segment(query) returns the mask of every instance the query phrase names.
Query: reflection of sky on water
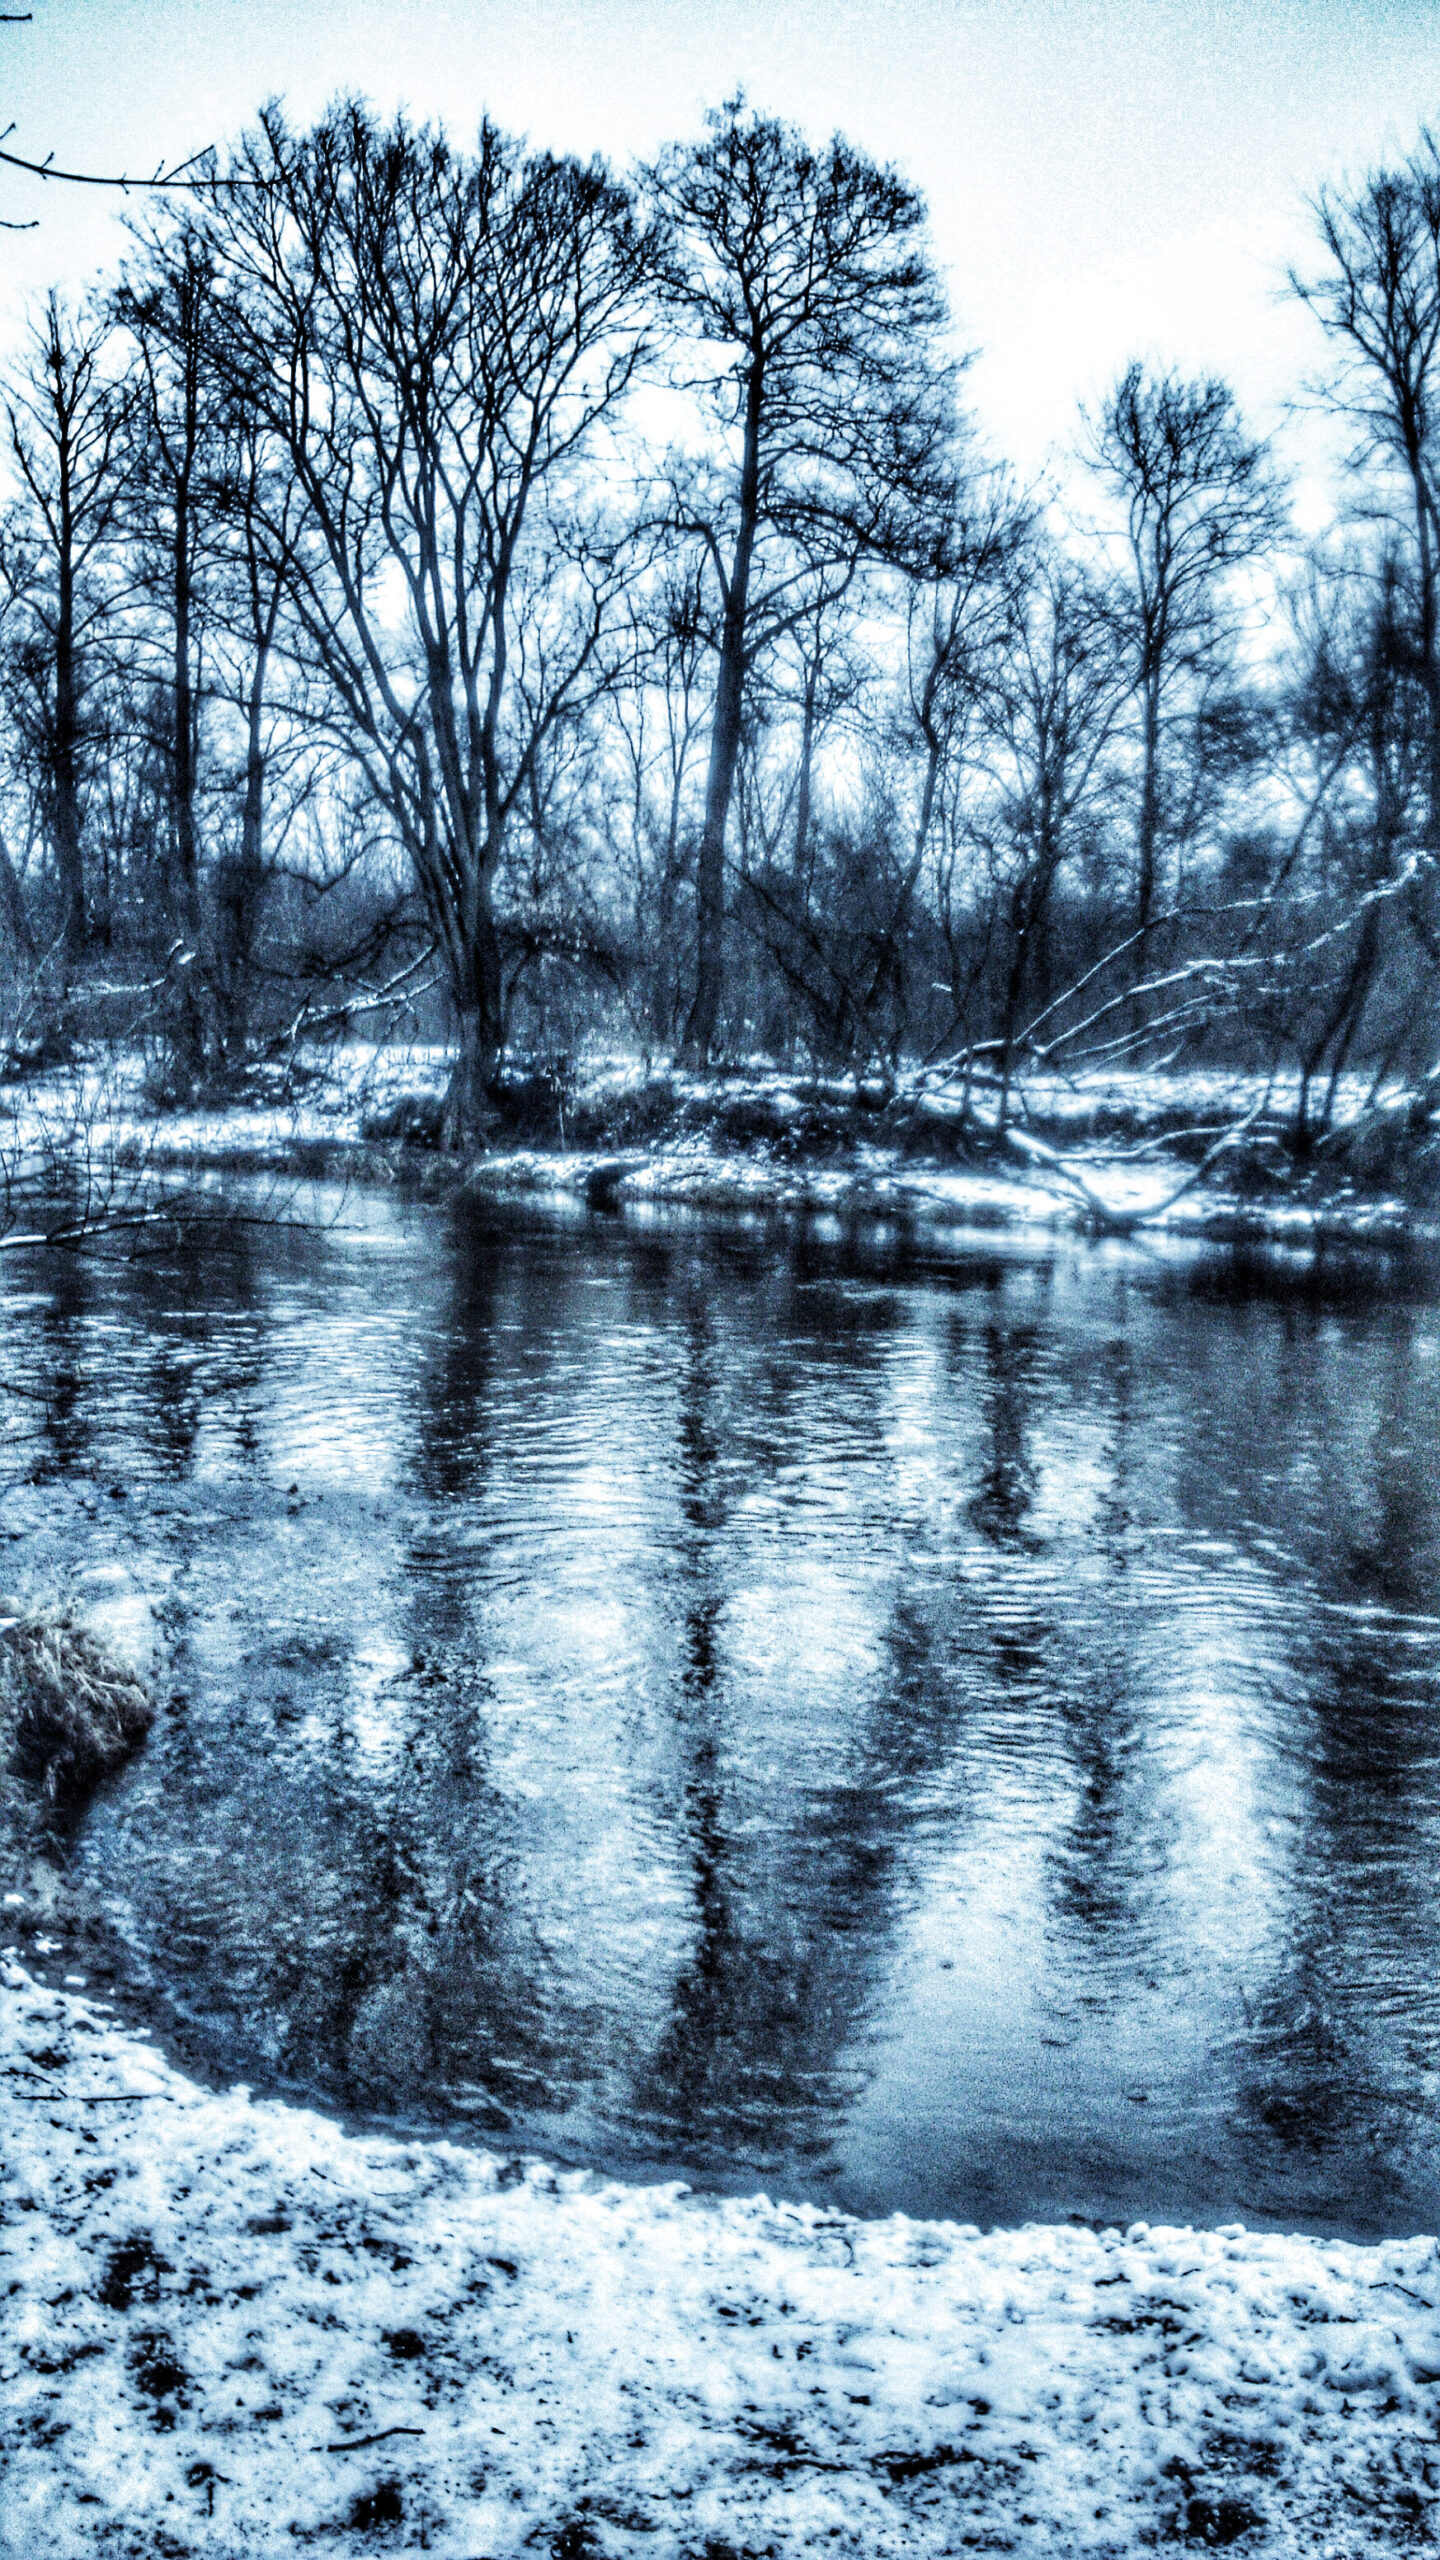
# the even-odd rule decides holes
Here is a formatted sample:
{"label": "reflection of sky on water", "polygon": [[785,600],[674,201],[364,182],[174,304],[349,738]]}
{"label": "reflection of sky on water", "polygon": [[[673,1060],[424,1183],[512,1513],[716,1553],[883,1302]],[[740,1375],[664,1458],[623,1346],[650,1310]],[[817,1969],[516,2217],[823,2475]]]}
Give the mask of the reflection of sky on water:
{"label": "reflection of sky on water", "polygon": [[587,1224],[469,1227],[366,1204],[354,1229],[243,1232],[173,1268],[69,1266],[5,1303],[10,1373],[48,1387],[48,1481],[10,1499],[44,1576],[109,1558],[159,1596],[180,1695],[139,1764],[95,1813],[83,1846],[139,1982],[217,2067],[420,2121],[465,2123],[615,2165],[650,2163],[978,2219],[1070,2212],[1433,2224],[1440,2211],[1440,1967],[1436,1424],[1440,1379],[1425,1291],[1062,1247],[1037,1260],[983,1252],[925,1274],[890,1249]]}

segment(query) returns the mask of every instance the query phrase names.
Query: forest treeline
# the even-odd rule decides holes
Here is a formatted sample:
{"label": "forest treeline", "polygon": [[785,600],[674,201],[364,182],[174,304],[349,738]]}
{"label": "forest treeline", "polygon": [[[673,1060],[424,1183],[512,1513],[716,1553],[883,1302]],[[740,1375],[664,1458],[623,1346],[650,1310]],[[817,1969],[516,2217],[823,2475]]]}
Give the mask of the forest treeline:
{"label": "forest treeline", "polygon": [[557,1059],[594,1038],[701,1066],[752,1053],[859,1070],[940,1059],[1002,1091],[1035,1063],[1237,1064],[1300,1073],[1299,1136],[1325,1130],[1342,1076],[1434,1094],[1440,969],[1440,148],[1424,133],[1410,156],[1316,202],[1312,262],[1290,281],[1316,320],[1316,395],[1349,426],[1344,501],[1323,540],[1299,538],[1279,468],[1224,384],[1133,364],[1077,426],[1066,497],[1023,485],[979,440],[917,193],[838,137],[822,147],[735,99],[636,174],[526,150],[487,123],[471,149],[344,101],[303,134],[275,107],[186,193],[133,218],[117,273],[82,299],[48,298],[6,376],[0,611],[0,1034],[13,1073],[81,1038],[147,1043],[158,1097],[234,1091],[248,1061],[304,1030],[409,1021],[455,1042],[448,1135],[464,1145],[493,1125],[507,1059]]}

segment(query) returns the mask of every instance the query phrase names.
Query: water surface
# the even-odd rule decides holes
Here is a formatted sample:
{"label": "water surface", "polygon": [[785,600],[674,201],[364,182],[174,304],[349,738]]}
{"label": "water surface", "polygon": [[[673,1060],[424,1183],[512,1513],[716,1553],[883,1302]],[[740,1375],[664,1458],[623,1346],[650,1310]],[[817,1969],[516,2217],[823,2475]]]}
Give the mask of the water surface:
{"label": "water surface", "polygon": [[35,1589],[115,1568],[158,1601],[173,1691],[147,1751],[95,1807],[75,1849],[102,1901],[131,1991],[209,2069],[376,2118],[598,2164],[966,2220],[1228,2218],[1357,2233],[1440,2224],[1440,1302],[1423,1270],[975,1240],[924,1264],[899,1240],[413,1210],[370,1199],[305,1229],[237,1228],[165,1261],[67,1260],[6,1275],[4,1375],[42,1393],[0,1514]]}

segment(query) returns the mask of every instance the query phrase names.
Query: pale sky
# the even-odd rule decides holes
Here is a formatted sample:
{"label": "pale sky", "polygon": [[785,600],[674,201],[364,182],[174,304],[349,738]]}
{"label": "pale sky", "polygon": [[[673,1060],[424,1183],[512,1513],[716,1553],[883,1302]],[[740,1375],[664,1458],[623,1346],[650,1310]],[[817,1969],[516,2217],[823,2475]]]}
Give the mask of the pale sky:
{"label": "pale sky", "polygon": [[[1271,432],[1320,351],[1313,323],[1280,295],[1287,261],[1309,259],[1308,195],[1410,142],[1421,119],[1440,119],[1440,0],[34,0],[32,25],[0,28],[0,93],[16,150],[71,168],[137,172],[233,136],[272,92],[303,120],[344,88],[443,122],[461,139],[483,111],[539,143],[626,159],[698,128],[703,109],[736,88],[822,137],[838,127],[877,158],[892,160],[926,195],[963,345],[979,350],[970,396],[989,440],[1028,474],[1074,439],[1077,398],[1095,398],[1132,354],[1229,375],[1256,426]],[[9,338],[27,298],[50,283],[80,284],[119,248],[114,198],[0,172],[0,216],[42,219],[38,232],[0,233],[0,338]]]}

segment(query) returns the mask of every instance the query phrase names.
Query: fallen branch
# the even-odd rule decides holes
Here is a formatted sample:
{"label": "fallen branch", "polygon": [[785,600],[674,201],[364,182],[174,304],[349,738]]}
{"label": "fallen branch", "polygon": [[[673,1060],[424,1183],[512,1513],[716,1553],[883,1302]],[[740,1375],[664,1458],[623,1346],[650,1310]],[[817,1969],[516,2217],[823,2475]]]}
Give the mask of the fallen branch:
{"label": "fallen branch", "polygon": [[1005,1139],[1016,1151],[1070,1189],[1082,1202],[1102,1232],[1125,1235],[1158,1218],[1196,1187],[1216,1161],[1243,1140],[1268,1103],[1268,1089],[1239,1123],[1225,1131],[1181,1181],[1162,1199],[1122,1208],[1104,1199],[1077,1168],[1057,1150],[1013,1123],[1005,1129]]}

